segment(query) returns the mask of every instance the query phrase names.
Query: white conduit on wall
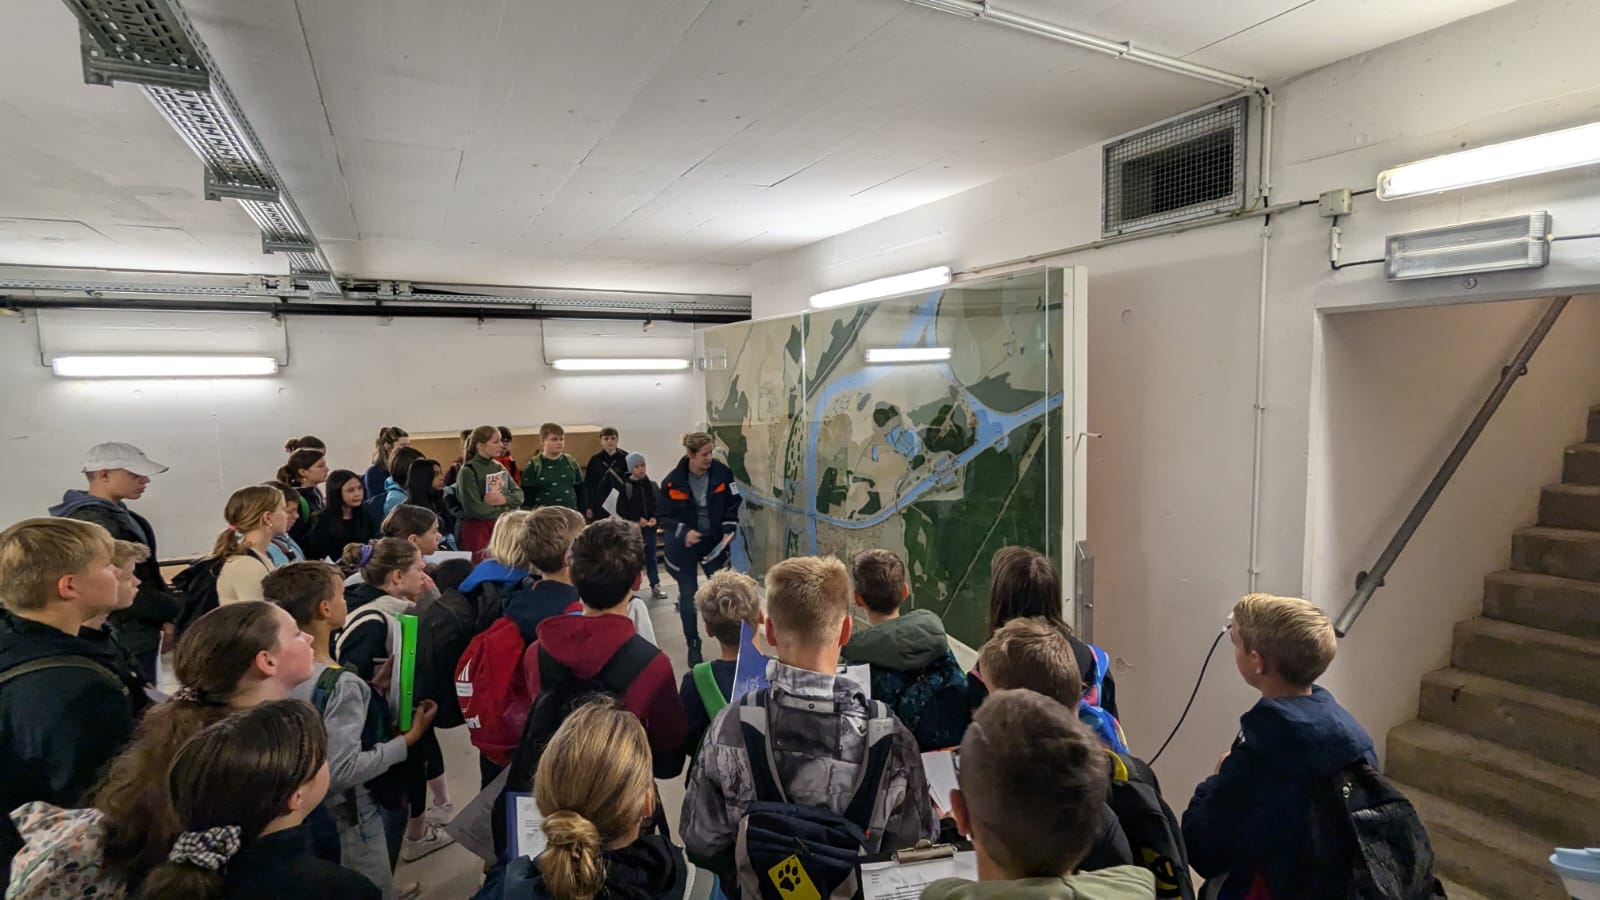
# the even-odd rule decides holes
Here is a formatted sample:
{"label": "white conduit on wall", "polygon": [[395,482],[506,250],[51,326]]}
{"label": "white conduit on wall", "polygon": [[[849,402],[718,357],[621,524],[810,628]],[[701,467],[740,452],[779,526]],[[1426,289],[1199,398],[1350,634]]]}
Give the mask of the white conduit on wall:
{"label": "white conduit on wall", "polygon": [[[1265,375],[1268,251],[1271,237],[1270,216],[1275,210],[1269,202],[1274,100],[1266,85],[1256,79],[1136,47],[1129,41],[1116,41],[1003,9],[985,0],[905,0],[915,5],[992,23],[1175,74],[1225,86],[1255,95],[1259,100],[1262,119],[1256,209],[1246,212],[1266,217],[1262,230],[1260,290],[1255,388],[1253,406],[1254,419],[1247,590],[1254,593],[1258,586],[1262,464],[1266,379]],[[1215,220],[1177,226],[1169,230],[1157,229],[1137,235],[1121,236],[1071,248],[1063,248],[1005,262],[973,267],[966,271],[974,273],[1070,253],[1232,220],[1223,216]]]}

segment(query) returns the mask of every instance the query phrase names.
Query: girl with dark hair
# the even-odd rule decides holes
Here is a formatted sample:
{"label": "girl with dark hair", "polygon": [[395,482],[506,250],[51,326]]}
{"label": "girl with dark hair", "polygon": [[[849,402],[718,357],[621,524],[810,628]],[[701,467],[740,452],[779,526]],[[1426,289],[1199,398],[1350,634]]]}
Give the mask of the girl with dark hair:
{"label": "girl with dark hair", "polygon": [[372,463],[362,476],[362,481],[368,497],[383,492],[385,481],[390,475],[387,465],[390,456],[398,449],[409,446],[410,436],[405,430],[395,426],[386,426],[379,431],[375,442]]}
{"label": "girl with dark hair", "polygon": [[310,527],[312,519],[327,505],[318,486],[327,481],[330,476],[325,448],[302,446],[292,451],[285,465],[278,470],[276,480],[298,489],[301,496],[300,518],[295,531],[290,533],[298,540],[303,539]]}
{"label": "girl with dark hair", "polygon": [[312,434],[286,440],[284,448],[286,454],[292,454],[301,449],[309,449],[321,451],[326,454],[327,447],[324,441]]}
{"label": "girl with dark hair", "polygon": [[377,536],[377,530],[363,508],[365,494],[361,478],[349,470],[334,470],[327,480],[328,499],[326,508],[316,517],[303,543],[309,560],[338,559],[346,545],[353,543],[364,544]]}
{"label": "girl with dark hair", "polygon": [[456,520],[447,503],[444,490],[444,472],[440,462],[424,458],[413,463],[405,484],[406,496],[405,504],[422,507],[434,513],[439,518],[439,528],[443,537],[440,547],[451,550],[455,549]]}
{"label": "girl with dark hair", "polygon": [[383,894],[362,875],[310,855],[303,824],[328,794],[327,733],[314,709],[299,701],[274,701],[234,715],[205,729],[177,751],[163,784],[182,829],[165,861],[149,874],[137,897],[200,900],[275,898],[377,900]]}

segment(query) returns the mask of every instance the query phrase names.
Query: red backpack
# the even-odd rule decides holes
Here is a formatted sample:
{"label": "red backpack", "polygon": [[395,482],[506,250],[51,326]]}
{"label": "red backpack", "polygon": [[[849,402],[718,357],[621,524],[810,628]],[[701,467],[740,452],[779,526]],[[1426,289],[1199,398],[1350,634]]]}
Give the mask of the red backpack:
{"label": "red backpack", "polygon": [[486,757],[499,766],[508,765],[520,738],[531,704],[523,671],[522,660],[527,646],[517,625],[509,617],[501,616],[485,631],[473,637],[462,654],[456,670],[455,689],[471,742]]}

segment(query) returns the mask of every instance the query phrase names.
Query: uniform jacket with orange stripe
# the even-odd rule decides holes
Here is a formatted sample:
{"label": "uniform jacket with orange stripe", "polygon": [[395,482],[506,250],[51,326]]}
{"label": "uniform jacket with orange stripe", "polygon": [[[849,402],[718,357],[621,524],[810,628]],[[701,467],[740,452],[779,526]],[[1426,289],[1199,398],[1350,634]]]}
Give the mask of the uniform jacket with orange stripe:
{"label": "uniform jacket with orange stripe", "polygon": [[[658,523],[665,531],[667,540],[666,553],[676,564],[684,552],[686,534],[695,528],[700,512],[689,481],[688,458],[684,457],[661,482],[656,512]],[[737,529],[739,507],[742,501],[731,470],[726,464],[714,459],[707,474],[707,503],[711,531],[702,538],[715,543],[723,540]]]}

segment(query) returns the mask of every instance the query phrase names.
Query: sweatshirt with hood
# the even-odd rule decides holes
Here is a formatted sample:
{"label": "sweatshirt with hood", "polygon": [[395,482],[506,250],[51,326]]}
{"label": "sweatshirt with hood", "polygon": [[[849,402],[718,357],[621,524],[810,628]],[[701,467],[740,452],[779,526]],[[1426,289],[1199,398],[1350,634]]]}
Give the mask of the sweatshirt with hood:
{"label": "sweatshirt with hood", "polygon": [[176,620],[182,610],[181,602],[171,591],[161,574],[154,532],[148,521],[121,503],[102,498],[82,490],[67,490],[61,502],[47,509],[51,516],[71,518],[101,524],[115,539],[140,543],[150,549],[149,559],[135,565],[134,571],[141,582],[130,607],[112,612],[110,621],[116,626],[119,637],[131,652],[137,655],[154,653],[159,647],[162,625]]}
{"label": "sweatshirt with hood", "polygon": [[916,609],[890,620],[855,631],[842,652],[843,659],[852,664],[865,664],[900,672],[914,672],[922,670],[943,656],[949,649],[948,637],[941,619],[930,610]]}
{"label": "sweatshirt with hood", "polygon": [[[604,614],[600,615],[558,615],[543,620],[537,628],[537,640],[527,648],[522,662],[527,686],[527,697],[537,699],[540,690],[539,653],[541,648],[580,679],[593,679],[618,650],[637,633],[631,619],[621,615]],[[646,730],[652,752],[655,777],[665,779],[677,776],[683,768],[686,722],[671,664],[665,654],[658,651],[656,656],[622,695],[623,704],[639,718]]]}
{"label": "sweatshirt with hood", "polygon": [[[649,834],[640,838],[630,845],[604,852],[605,884],[598,897],[604,900],[677,900],[686,896],[688,869],[682,850],[660,834]],[[564,900],[546,884],[535,860],[519,856],[507,869],[504,897]]]}
{"label": "sweatshirt with hood", "polygon": [[[1261,700],[1241,718],[1241,731],[1217,773],[1199,784],[1181,822],[1192,868],[1206,879],[1228,875],[1221,898],[1244,897],[1258,873],[1265,878],[1269,889],[1288,882],[1303,863],[1302,824],[1310,809],[1312,792],[1341,771],[1363,760],[1377,766],[1373,741],[1361,725],[1325,689],[1315,686],[1309,696]],[[1279,888],[1272,896],[1288,896]]]}
{"label": "sweatshirt with hood", "polygon": [[922,900],[984,900],[1015,897],[1019,900],[1152,900],[1155,896],[1154,876],[1148,869],[1132,866],[1121,867],[1050,878],[1028,878],[1015,880],[974,882],[959,878],[941,879],[927,886],[921,895]]}
{"label": "sweatshirt with hood", "polygon": [[[76,665],[51,667],[18,675],[0,686],[0,772],[0,807],[8,811],[35,800],[67,808],[76,807],[107,765],[131,738],[134,722],[129,688],[116,674],[122,666],[118,650],[108,642],[90,641],[0,609],[0,673],[46,657],[75,657]],[[11,859],[22,844],[8,815],[0,823],[0,875],[8,879]]]}

